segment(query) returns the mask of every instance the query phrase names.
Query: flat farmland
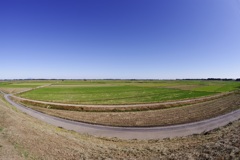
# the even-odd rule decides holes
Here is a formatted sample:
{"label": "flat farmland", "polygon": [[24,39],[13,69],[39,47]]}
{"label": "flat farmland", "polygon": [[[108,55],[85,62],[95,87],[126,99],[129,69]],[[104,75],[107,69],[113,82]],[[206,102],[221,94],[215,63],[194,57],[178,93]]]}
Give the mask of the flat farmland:
{"label": "flat farmland", "polygon": [[42,81],[28,80],[30,81],[25,80],[23,81],[8,81],[0,82],[0,88],[34,88],[36,87],[45,85],[50,84],[56,82],[54,81]]}
{"label": "flat farmland", "polygon": [[240,88],[240,83],[232,81],[186,81],[182,80],[174,81],[156,81],[158,80],[150,81],[139,81],[141,80],[133,81],[128,80],[116,81],[111,80],[79,81],[72,81],[53,81],[50,86],[43,87],[19,94],[20,97],[30,99],[44,101],[49,102],[53,102],[75,104],[102,104],[106,105],[129,104],[137,104],[152,103],[170,101],[203,97],[225,92],[233,91]]}
{"label": "flat farmland", "polygon": [[[19,85],[35,84],[37,86],[29,90],[15,95],[13,99],[17,102],[38,111],[55,116],[76,121],[113,126],[161,126],[187,123],[199,121],[228,113],[235,110],[239,109],[239,99],[240,95],[238,90],[240,89],[240,83],[235,81],[210,81],[204,80],[200,81],[186,80],[138,80],[84,80],[58,80],[60,81],[36,82],[23,82]],[[2,84],[10,88],[15,85],[13,84]]]}
{"label": "flat farmland", "polygon": [[36,88],[42,86],[48,85],[54,82],[55,81],[39,81],[33,80],[35,81],[28,80],[30,81],[26,80],[23,80],[25,81],[8,81],[0,82],[0,90],[6,93],[10,93],[13,94],[21,92],[30,90],[34,88]]}

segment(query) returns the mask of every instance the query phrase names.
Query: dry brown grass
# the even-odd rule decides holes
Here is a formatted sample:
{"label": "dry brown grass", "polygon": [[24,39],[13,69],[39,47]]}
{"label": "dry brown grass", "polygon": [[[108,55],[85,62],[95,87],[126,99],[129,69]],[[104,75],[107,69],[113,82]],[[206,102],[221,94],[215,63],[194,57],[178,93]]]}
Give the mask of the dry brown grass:
{"label": "dry brown grass", "polygon": [[[18,155],[26,159],[50,159],[54,160],[69,159],[149,159],[227,159],[238,159],[240,154],[240,121],[237,121],[225,127],[204,134],[172,139],[143,141],[133,140],[128,141],[124,140],[99,138],[93,137],[94,136],[83,135],[56,127],[47,124],[29,116],[14,109],[8,105],[1,99],[0,102],[0,126],[4,128],[1,134],[0,139],[3,139],[7,141],[18,151]],[[8,157],[11,152],[1,152],[6,146],[3,143],[3,147],[0,148],[0,153],[3,153],[2,157]]]}
{"label": "dry brown grass", "polygon": [[67,119],[84,122],[98,124],[116,126],[160,126],[169,125],[180,124],[198,121],[218,116],[232,111],[240,108],[240,94],[232,94],[227,96],[209,101],[196,104],[178,107],[173,108],[156,110],[132,112],[85,112],[62,110],[39,107],[28,105],[28,107],[32,108],[41,112],[51,115]]}
{"label": "dry brown grass", "polygon": [[[9,142],[9,140],[5,138],[4,132],[1,128],[0,126],[0,159],[3,160],[22,160],[23,158],[18,152],[16,148],[16,146],[15,146]],[[0,112],[1,115],[3,113],[1,112]]]}

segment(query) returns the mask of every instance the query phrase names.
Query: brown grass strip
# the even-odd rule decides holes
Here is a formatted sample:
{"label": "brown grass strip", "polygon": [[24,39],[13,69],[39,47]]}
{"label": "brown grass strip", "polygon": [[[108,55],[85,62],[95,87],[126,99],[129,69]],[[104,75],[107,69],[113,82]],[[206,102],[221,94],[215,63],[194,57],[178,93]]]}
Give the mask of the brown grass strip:
{"label": "brown grass strip", "polygon": [[207,119],[228,113],[235,110],[240,109],[240,94],[231,94],[227,96],[209,101],[196,104],[179,107],[165,109],[144,111],[138,112],[83,112],[64,110],[53,109],[33,106],[28,104],[28,108],[29,107],[44,113],[55,116],[76,121],[84,122],[88,123],[105,125],[116,126],[142,126],[140,127],[149,126],[161,126],[181,124],[199,121],[202,120]]}

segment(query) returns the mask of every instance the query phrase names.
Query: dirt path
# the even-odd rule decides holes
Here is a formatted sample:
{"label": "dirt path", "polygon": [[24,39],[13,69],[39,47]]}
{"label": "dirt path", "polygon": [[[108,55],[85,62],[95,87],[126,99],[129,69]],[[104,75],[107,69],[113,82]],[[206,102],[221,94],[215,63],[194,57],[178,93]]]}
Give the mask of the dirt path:
{"label": "dirt path", "polygon": [[157,139],[173,137],[185,136],[194,134],[198,134],[204,132],[223,126],[231,122],[240,118],[240,109],[222,116],[198,122],[180,125],[161,127],[148,127],[143,128],[139,127],[112,127],[97,125],[88,124],[84,123],[67,120],[47,115],[18,104],[14,102],[10,99],[10,95],[5,94],[4,96],[7,101],[20,110],[34,117],[50,124],[64,128],[69,130],[73,130],[80,133],[84,133],[101,137],[116,137],[122,139]]}

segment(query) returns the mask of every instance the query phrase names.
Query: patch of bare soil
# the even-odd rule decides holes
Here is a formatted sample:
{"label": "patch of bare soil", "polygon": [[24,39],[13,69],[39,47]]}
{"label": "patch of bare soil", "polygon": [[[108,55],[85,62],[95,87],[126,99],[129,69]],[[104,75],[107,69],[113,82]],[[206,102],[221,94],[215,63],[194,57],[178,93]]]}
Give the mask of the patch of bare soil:
{"label": "patch of bare soil", "polygon": [[85,112],[62,110],[54,109],[32,106],[28,105],[28,107],[32,108],[41,112],[51,115],[63,118],[77,121],[90,123],[115,126],[160,126],[180,124],[198,121],[214,117],[228,113],[232,111],[240,108],[240,94],[232,94],[221,98],[209,101],[196,104],[166,109],[145,111],[125,112]]}
{"label": "patch of bare soil", "polygon": [[[65,159],[148,159],[226,159],[239,159],[240,155],[240,120],[236,121],[229,125],[216,130],[198,135],[189,136],[187,137],[161,140],[149,140],[147,141],[110,139],[98,138],[92,136],[84,135],[69,131],[56,127],[47,124],[31,117],[13,108],[1,99],[0,102],[0,125],[3,129],[4,133],[4,140],[16,148],[20,156],[25,159],[54,159],[58,160]],[[1,156],[10,157],[12,152],[2,152]]]}

